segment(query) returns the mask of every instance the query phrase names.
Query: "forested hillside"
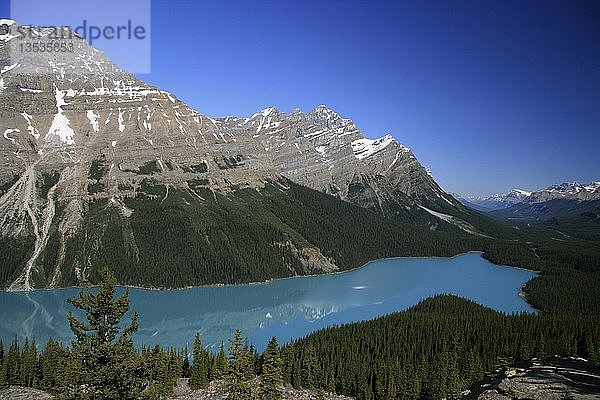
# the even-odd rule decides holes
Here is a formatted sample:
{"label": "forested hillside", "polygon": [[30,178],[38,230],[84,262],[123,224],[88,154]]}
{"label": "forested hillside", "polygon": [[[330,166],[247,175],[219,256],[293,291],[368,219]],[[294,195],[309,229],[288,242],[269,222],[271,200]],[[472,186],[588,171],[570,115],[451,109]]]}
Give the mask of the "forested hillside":
{"label": "forested hillside", "polygon": [[[396,223],[368,210],[285,180],[271,182],[261,189],[239,189],[225,194],[209,190],[199,181],[190,181],[188,190],[175,189],[147,180],[138,190],[136,197],[113,201],[98,199],[87,202],[80,227],[65,241],[57,222],[65,211],[60,203],[57,208],[55,222],[50,226],[47,244],[34,266],[32,277],[37,288],[97,282],[97,271],[101,266],[110,265],[121,284],[169,288],[218,283],[247,283],[297,275],[327,272],[332,268],[344,270],[358,267],[373,259],[394,256],[448,256],[479,248],[471,235],[432,231],[406,223]],[[23,260],[23,242],[6,242],[3,257],[15,260]],[[20,271],[2,268],[4,286],[11,282]]]}
{"label": "forested hillside", "polygon": [[[596,362],[600,361],[600,320],[597,315],[541,314],[505,315],[453,296],[439,296],[426,300],[406,311],[366,322],[325,329],[285,347],[282,351],[284,359],[284,378],[295,386],[318,385],[360,399],[420,399],[461,398],[461,392],[482,379],[485,372],[522,360],[551,355],[580,356]],[[308,369],[313,377],[308,381],[305,375]]]}

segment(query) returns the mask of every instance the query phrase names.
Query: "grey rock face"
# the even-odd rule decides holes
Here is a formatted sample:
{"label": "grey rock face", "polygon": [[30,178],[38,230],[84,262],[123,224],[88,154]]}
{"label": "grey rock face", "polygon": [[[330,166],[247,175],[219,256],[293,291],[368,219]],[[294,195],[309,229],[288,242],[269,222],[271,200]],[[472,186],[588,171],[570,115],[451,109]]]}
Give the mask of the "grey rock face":
{"label": "grey rock face", "polygon": [[298,183],[366,207],[376,207],[385,212],[391,202],[405,205],[419,202],[419,197],[427,197],[446,202],[455,207],[455,200],[439,187],[409,149],[388,134],[375,140],[367,139],[351,120],[342,117],[325,105],[321,105],[306,114],[298,109],[287,115],[272,107],[263,110],[246,119],[229,117],[217,119],[218,131],[228,134],[236,132],[235,137],[251,137],[260,144],[278,172]]}
{"label": "grey rock face", "polygon": [[54,397],[44,392],[30,388],[28,388],[17,386],[12,386],[0,390],[0,400],[50,400],[54,398]]}

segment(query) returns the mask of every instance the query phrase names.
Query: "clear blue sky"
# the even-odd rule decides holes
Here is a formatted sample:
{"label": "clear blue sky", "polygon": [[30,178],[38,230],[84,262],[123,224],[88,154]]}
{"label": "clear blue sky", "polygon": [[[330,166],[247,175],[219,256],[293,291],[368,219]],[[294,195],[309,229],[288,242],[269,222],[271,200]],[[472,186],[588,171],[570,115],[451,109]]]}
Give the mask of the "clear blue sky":
{"label": "clear blue sky", "polygon": [[368,138],[390,133],[410,148],[446,190],[463,194],[485,194],[507,191],[514,186],[532,190],[567,180],[592,181],[600,178],[600,1],[403,1],[381,2],[321,1],[213,1],[152,0],[152,73],[139,77],[173,93],[199,111],[212,116],[234,115],[247,116],[271,104],[286,113],[297,107],[307,111],[322,103],[351,118]]}

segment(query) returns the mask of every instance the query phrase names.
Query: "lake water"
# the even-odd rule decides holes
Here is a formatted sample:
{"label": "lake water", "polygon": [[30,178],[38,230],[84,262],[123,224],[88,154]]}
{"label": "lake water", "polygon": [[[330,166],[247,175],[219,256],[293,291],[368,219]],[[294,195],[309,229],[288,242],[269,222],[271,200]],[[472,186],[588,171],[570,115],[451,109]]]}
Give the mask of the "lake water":
{"label": "lake water", "polygon": [[[525,270],[495,265],[482,258],[480,253],[470,253],[451,258],[403,258],[379,260],[359,269],[339,274],[294,278],[253,285],[200,287],[173,291],[130,289],[131,307],[138,311],[140,328],[135,338],[137,344],[152,345],[157,344],[179,347],[192,342],[195,332],[200,331],[205,345],[217,346],[231,336],[236,327],[241,329],[261,351],[272,336],[277,336],[280,344],[327,326],[364,320],[406,309],[423,299],[436,294],[455,294],[503,312],[533,312],[532,308],[517,294],[521,286],[536,274]],[[66,301],[66,297],[77,295],[79,289],[69,288],[21,293],[0,292],[0,336],[6,348],[15,335],[21,338],[35,336],[38,344],[43,343],[50,337],[66,343],[72,340],[65,313],[73,309]]]}

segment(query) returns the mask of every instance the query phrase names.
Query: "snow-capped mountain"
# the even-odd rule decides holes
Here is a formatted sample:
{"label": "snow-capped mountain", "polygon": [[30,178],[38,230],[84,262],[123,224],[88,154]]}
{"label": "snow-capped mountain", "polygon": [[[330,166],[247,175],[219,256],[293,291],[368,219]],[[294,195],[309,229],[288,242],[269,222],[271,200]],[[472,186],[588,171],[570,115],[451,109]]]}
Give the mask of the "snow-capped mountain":
{"label": "snow-capped mountain", "polygon": [[581,184],[575,181],[575,182],[556,184],[550,186],[544,189],[534,192],[527,197],[524,201],[531,202],[542,202],[554,199],[561,199],[585,201],[596,200],[600,199],[600,180],[585,184]]}
{"label": "snow-capped mountain", "polygon": [[[15,50],[25,39],[13,20],[1,20],[10,30],[0,36],[0,154],[4,162],[0,170],[0,246],[25,246],[14,254],[27,255],[24,260],[11,259],[9,271],[0,271],[3,279],[11,279],[11,289],[31,289],[33,277],[51,286],[67,282],[83,282],[90,276],[92,264],[90,253],[98,253],[106,241],[109,214],[123,226],[124,252],[139,261],[141,235],[136,236],[128,220],[135,211],[132,198],[137,200],[137,207],[145,207],[146,202],[165,201],[176,194],[185,205],[192,205],[185,195],[193,196],[193,201],[206,202],[207,193],[214,198],[247,188],[259,191],[266,185],[284,178],[367,208],[372,208],[389,217],[419,222],[434,229],[447,223],[474,234],[478,230],[468,224],[469,211],[439,187],[408,148],[389,135],[376,139],[367,139],[351,120],[322,105],[307,113],[297,110],[287,114],[270,107],[245,118],[231,116],[213,119],[187,106],[172,94],[145,83],[112,63],[105,55],[73,34],[73,52],[20,52]],[[329,267],[331,263],[316,247],[298,249],[285,244],[293,256],[302,258],[301,263]],[[28,33],[43,39],[52,33],[52,28],[28,27]],[[101,201],[106,203],[104,217],[92,216]],[[85,237],[85,245],[73,249],[79,237]],[[286,190],[284,183],[276,190]]]}
{"label": "snow-capped mountain", "polygon": [[503,194],[496,194],[489,196],[470,196],[464,197],[458,196],[458,198],[466,204],[482,211],[488,211],[498,209],[507,208],[526,199],[526,198],[533,193],[518,188],[514,188],[509,193]]}
{"label": "snow-capped mountain", "polygon": [[541,203],[552,200],[591,201],[600,200],[600,181],[595,181],[585,184],[581,184],[575,181],[559,184],[554,184],[546,188],[532,192],[516,188],[505,194],[497,194],[487,197],[474,196],[462,197],[458,196],[465,204],[483,211],[488,211],[506,209],[521,203],[532,204],[537,203]]}

